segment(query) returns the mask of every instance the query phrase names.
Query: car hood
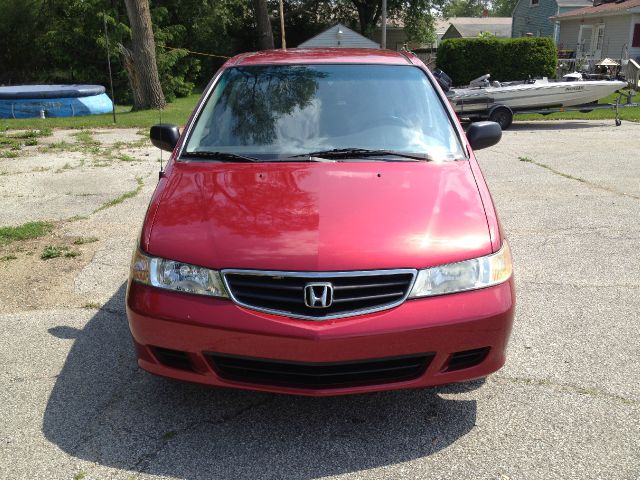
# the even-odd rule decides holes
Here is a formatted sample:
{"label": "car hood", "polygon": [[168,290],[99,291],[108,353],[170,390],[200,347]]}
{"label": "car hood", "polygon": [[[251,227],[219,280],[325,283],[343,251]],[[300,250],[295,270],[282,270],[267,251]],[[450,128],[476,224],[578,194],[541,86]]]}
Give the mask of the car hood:
{"label": "car hood", "polygon": [[486,255],[492,252],[486,216],[474,177],[467,161],[444,162],[418,162],[262,163],[258,164],[207,163],[175,163],[165,181],[146,246],[149,254],[212,268],[238,268],[307,271],[329,271],[427,267]]}

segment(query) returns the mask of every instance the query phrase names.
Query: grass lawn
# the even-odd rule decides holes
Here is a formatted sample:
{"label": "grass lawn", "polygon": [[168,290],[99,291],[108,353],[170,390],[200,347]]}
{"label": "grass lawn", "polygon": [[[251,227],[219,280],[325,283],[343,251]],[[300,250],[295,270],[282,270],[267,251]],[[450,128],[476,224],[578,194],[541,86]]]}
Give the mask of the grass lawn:
{"label": "grass lawn", "polygon": [[[547,115],[536,114],[516,115],[513,119],[517,121],[530,120],[542,120],[575,119],[589,120],[604,119],[615,119],[615,111],[612,109],[604,109],[602,110],[595,110],[589,113],[571,112],[567,112],[555,113]],[[630,108],[620,108],[620,119],[625,120],[640,122],[640,107],[632,107]],[[600,104],[614,103],[618,95],[615,93],[600,100]],[[632,103],[640,103],[640,92],[632,98]],[[626,97],[622,97],[621,103],[626,103]]]}
{"label": "grass lawn", "polygon": [[[159,110],[152,110],[131,112],[131,106],[116,106],[116,121],[114,125],[112,114],[75,117],[14,119],[0,119],[0,132],[10,129],[52,129],[59,128],[82,129],[125,127],[149,128],[153,124],[159,123]],[[184,98],[178,98],[167,106],[162,112],[162,122],[176,124],[180,126],[184,125],[188,117],[191,113],[200,96],[199,92]]]}

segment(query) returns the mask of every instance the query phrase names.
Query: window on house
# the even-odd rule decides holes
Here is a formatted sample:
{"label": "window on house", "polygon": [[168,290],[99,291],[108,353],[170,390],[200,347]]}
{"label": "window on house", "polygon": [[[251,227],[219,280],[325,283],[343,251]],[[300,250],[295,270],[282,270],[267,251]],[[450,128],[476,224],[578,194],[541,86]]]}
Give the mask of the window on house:
{"label": "window on house", "polygon": [[632,43],[632,47],[635,48],[640,48],[640,24],[635,24],[634,27],[634,31]]}
{"label": "window on house", "polygon": [[538,6],[540,0],[530,0],[530,5],[531,7]]}

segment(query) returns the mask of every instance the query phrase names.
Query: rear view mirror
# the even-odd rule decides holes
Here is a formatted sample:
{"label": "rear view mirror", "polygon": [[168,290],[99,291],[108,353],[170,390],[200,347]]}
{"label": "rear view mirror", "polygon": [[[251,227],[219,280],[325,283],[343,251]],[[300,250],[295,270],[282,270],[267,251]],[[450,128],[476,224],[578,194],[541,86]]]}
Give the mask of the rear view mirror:
{"label": "rear view mirror", "polygon": [[150,138],[153,145],[162,150],[172,152],[178,141],[180,134],[178,127],[172,124],[158,124],[152,126],[150,132]]}
{"label": "rear view mirror", "polygon": [[502,134],[502,129],[498,123],[489,121],[474,122],[467,130],[466,133],[467,138],[473,150],[477,150],[489,147],[495,145],[500,141]]}

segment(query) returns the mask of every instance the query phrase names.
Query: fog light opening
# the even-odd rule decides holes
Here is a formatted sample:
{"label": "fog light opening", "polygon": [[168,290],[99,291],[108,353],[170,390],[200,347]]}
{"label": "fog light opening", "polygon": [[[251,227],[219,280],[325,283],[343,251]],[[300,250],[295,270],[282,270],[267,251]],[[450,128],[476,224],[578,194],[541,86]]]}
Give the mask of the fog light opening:
{"label": "fog light opening", "polygon": [[473,367],[483,362],[486,358],[490,350],[490,346],[481,348],[457,352],[453,353],[450,358],[445,369],[446,372],[454,371],[463,369]]}
{"label": "fog light opening", "polygon": [[194,371],[192,363],[187,352],[158,347],[151,347],[151,349],[158,362],[167,367],[188,371]]}

